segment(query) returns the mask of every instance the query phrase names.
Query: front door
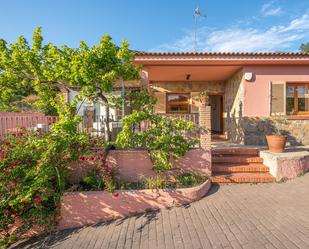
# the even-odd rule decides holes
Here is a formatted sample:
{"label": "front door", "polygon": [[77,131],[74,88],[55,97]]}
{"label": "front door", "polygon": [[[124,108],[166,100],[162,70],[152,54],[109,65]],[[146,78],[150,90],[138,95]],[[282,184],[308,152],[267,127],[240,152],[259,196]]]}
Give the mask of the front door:
{"label": "front door", "polygon": [[211,107],[211,127],[212,133],[217,134],[221,134],[223,129],[222,128],[223,102],[223,96],[221,95],[210,95],[209,98],[209,103]]}

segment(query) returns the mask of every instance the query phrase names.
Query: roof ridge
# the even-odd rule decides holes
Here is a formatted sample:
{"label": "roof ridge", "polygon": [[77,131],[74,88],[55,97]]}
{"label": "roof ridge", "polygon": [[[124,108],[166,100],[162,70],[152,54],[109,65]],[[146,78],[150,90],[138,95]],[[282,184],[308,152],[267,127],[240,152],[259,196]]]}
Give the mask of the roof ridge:
{"label": "roof ridge", "polygon": [[283,55],[288,56],[309,56],[309,52],[151,52],[139,51],[135,51],[136,56],[137,55],[154,55],[158,56],[173,55],[208,55],[212,56],[216,55],[225,56],[252,56],[279,56]]}

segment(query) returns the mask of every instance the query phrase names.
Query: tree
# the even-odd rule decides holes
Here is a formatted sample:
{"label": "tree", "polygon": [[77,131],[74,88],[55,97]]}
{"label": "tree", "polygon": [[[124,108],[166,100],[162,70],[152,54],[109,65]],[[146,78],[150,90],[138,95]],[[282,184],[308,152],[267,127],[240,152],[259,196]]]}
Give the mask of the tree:
{"label": "tree", "polygon": [[300,50],[302,52],[308,52],[309,54],[309,43],[303,43],[302,45],[301,43]]}
{"label": "tree", "polygon": [[98,100],[102,101],[106,107],[106,119],[107,141],[111,139],[109,124],[109,108],[110,104],[106,94],[111,92],[116,80],[122,78],[125,80],[133,80],[139,78],[139,69],[133,64],[134,58],[134,53],[130,51],[128,42],[124,40],[119,48],[112,42],[112,38],[108,35],[104,35],[97,45],[89,47],[83,40],[78,48],[72,48],[65,46],[58,47],[51,43],[43,45],[43,40],[41,28],[37,28],[34,32],[31,47],[24,37],[20,36],[17,41],[9,45],[2,39],[0,39],[0,101],[5,99],[7,104],[14,98],[18,99],[17,95],[20,90],[28,89],[28,93],[37,94],[40,98],[37,104],[44,106],[52,106],[52,103],[61,89],[69,89],[72,87],[78,87],[81,95],[93,101]]}
{"label": "tree", "polygon": [[[157,172],[161,172],[172,168],[171,156],[175,159],[185,154],[189,149],[191,147],[195,145],[197,141],[192,137],[184,135],[194,131],[195,127],[193,123],[182,118],[172,117],[168,119],[167,118],[154,113],[154,105],[157,100],[150,96],[146,90],[135,93],[134,92],[129,94],[132,100],[130,103],[132,107],[138,107],[142,106],[144,108],[133,110],[132,114],[126,116],[121,119],[124,125],[123,125],[122,131],[118,134],[115,145],[121,148],[143,148],[147,150],[154,165],[154,170]],[[142,126],[141,124],[147,125],[147,129],[136,130],[134,128]]]}

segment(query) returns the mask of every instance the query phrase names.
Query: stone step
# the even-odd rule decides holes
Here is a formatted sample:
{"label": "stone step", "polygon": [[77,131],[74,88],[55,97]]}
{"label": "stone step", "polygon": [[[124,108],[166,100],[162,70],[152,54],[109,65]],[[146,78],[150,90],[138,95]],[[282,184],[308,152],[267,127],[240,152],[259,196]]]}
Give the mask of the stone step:
{"label": "stone step", "polygon": [[243,164],[250,163],[263,163],[263,159],[259,157],[241,156],[221,156],[223,157],[217,156],[213,156],[212,158],[212,162],[215,163],[245,163]]}
{"label": "stone step", "polygon": [[215,173],[228,173],[247,172],[265,172],[263,173],[269,172],[269,168],[262,164],[256,163],[252,164],[213,164],[212,167],[212,172]]}
{"label": "stone step", "polygon": [[220,174],[214,174],[211,178],[212,182],[219,183],[263,183],[274,182],[275,178],[271,175],[268,173],[232,173],[222,174],[218,173]]}
{"label": "stone step", "polygon": [[229,149],[214,149],[212,150],[212,154],[213,156],[234,155],[246,155],[257,156],[259,155],[259,151],[260,150],[251,148],[249,149],[242,149],[234,148],[236,149],[231,148]]}

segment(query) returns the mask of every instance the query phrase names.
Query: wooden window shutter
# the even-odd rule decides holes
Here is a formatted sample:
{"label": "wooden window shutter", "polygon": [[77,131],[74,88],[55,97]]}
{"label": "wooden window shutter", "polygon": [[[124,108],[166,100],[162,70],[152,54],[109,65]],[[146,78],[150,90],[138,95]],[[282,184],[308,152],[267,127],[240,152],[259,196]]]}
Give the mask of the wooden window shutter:
{"label": "wooden window shutter", "polygon": [[197,102],[196,97],[201,93],[197,92],[191,92],[190,107],[191,105],[191,113],[198,113],[199,111],[199,107],[197,105],[193,105],[193,102]]}
{"label": "wooden window shutter", "polygon": [[154,112],[157,113],[166,113],[166,93],[164,92],[155,92],[154,95],[157,99],[157,101],[154,107]]}
{"label": "wooden window shutter", "polygon": [[284,115],[285,113],[285,89],[286,87],[285,82],[271,82],[270,87],[271,85],[271,92],[270,90],[271,95],[270,108],[271,115]]}

